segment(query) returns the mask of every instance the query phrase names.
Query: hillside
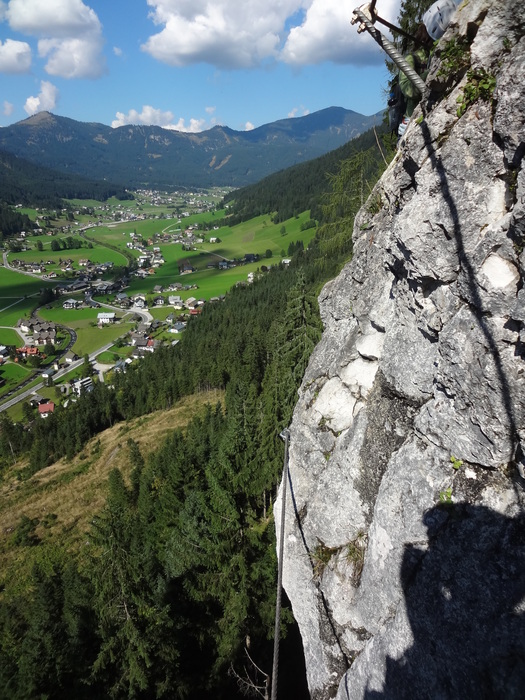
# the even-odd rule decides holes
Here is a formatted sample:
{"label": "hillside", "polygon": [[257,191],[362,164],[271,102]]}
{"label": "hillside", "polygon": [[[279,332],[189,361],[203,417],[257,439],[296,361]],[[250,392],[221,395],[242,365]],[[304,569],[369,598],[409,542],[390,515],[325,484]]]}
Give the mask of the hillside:
{"label": "hillside", "polygon": [[[377,178],[377,172],[383,165],[385,155],[391,157],[393,141],[384,125],[369,130],[340,147],[306,163],[296,165],[268,176],[257,183],[235,190],[224,198],[224,204],[232,203],[229,218],[231,222],[243,221],[270,212],[275,212],[275,221],[283,221],[309,209],[312,218],[322,223],[326,217],[323,208],[328,203],[328,194],[332,189],[331,177],[338,173],[342,162],[350,160],[359,154],[362,169],[359,176],[363,178],[363,196],[367,197]],[[382,151],[377,147],[379,141]]]}
{"label": "hillside", "polygon": [[165,190],[180,186],[194,187],[239,186],[255,182],[273,172],[319,156],[338,147],[382,121],[382,113],[368,117],[340,108],[332,107],[307,116],[283,120],[241,133],[220,125],[200,133],[184,133],[153,126],[123,126],[115,129],[101,124],[85,123],[43,112],[8,127],[0,128],[0,148],[39,165],[92,179],[120,183],[129,187],[146,186]]}
{"label": "hillside", "polygon": [[111,427],[98,434],[72,460],[62,459],[25,481],[20,482],[16,475],[25,465],[23,461],[12,466],[0,486],[0,511],[3,527],[0,533],[0,567],[7,575],[3,585],[12,586],[14,576],[19,584],[28,578],[33,561],[31,556],[20,558],[24,543],[20,525],[21,514],[33,524],[25,539],[39,541],[38,556],[44,549],[53,550],[59,544],[71,554],[77,555],[89,533],[92,519],[103,507],[107,494],[107,481],[111,469],[121,469],[129,480],[129,450],[128,441],[131,437],[145,455],[153,451],[172,430],[183,428],[198,415],[202,413],[206,404],[215,404],[224,399],[222,392],[212,391],[185,398],[174,408]]}
{"label": "hillside", "polygon": [[113,196],[123,200],[131,197],[122,186],[116,185],[106,182],[90,180],[75,174],[62,173],[20,158],[5,150],[0,150],[0,202],[10,205],[20,204],[27,206],[55,208],[64,206],[63,199],[94,199],[100,201],[104,201]]}

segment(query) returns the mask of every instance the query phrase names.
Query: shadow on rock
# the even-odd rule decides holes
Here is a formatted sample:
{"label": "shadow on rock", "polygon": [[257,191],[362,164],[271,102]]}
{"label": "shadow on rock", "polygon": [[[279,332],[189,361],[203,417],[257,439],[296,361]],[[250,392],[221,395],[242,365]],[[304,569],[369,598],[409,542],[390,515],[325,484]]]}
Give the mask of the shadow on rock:
{"label": "shadow on rock", "polygon": [[436,507],[427,512],[424,519],[429,535],[429,549],[421,550],[413,546],[406,546],[401,571],[407,613],[413,636],[413,644],[400,659],[388,658],[383,691],[366,690],[365,700],[438,699],[494,699],[516,700],[525,698],[525,517],[508,518],[485,507],[456,504],[446,510]]}

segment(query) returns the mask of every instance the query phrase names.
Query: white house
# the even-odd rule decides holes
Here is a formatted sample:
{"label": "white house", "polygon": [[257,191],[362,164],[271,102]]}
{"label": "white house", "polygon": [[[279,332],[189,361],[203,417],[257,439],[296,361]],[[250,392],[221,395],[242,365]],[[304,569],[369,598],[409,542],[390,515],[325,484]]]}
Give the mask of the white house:
{"label": "white house", "polygon": [[64,357],[66,364],[71,364],[77,359],[78,359],[76,354],[72,351],[68,351]]}
{"label": "white house", "polygon": [[107,324],[112,323],[116,320],[115,319],[116,314],[113,312],[102,312],[97,314],[97,320],[99,324]]}
{"label": "white house", "polygon": [[91,392],[94,387],[91,377],[85,377],[87,378],[80,379],[74,382],[72,386],[74,393],[80,396],[83,393]]}

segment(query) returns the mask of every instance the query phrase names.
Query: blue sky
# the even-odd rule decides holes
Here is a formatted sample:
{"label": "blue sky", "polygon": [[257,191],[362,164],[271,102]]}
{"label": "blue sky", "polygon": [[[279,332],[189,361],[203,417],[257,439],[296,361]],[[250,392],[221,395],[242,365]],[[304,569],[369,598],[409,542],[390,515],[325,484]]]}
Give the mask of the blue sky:
{"label": "blue sky", "polygon": [[[73,119],[115,126],[126,124],[155,124],[176,130],[199,132],[219,123],[240,131],[292,116],[301,116],[333,105],[370,115],[386,107],[384,89],[387,79],[383,54],[366,33],[360,35],[350,23],[354,5],[336,0],[114,0],[0,0],[0,126],[10,125],[44,109]],[[380,14],[393,22],[398,14],[399,0],[377,0]]]}

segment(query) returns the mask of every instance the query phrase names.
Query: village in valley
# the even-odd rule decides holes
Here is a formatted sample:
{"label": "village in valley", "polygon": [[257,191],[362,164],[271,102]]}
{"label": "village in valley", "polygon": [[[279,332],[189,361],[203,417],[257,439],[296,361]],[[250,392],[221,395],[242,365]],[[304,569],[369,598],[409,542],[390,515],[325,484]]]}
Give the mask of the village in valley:
{"label": "village in valley", "polygon": [[91,391],[97,381],[111,381],[112,372],[125,372],[129,366],[163,345],[175,345],[191,319],[200,315],[206,304],[220,303],[233,285],[248,284],[276,264],[289,265],[288,248],[299,240],[306,243],[315,231],[304,226],[305,214],[286,226],[274,224],[265,217],[230,229],[225,220],[226,211],[217,207],[224,192],[171,194],[141,189],[131,202],[74,203],[68,212],[33,212],[36,227],[11,241],[3,253],[4,274],[16,276],[21,299],[0,309],[0,408],[20,413],[19,400],[27,402],[43,419],[52,413],[57,403],[66,406],[81,393]]}

